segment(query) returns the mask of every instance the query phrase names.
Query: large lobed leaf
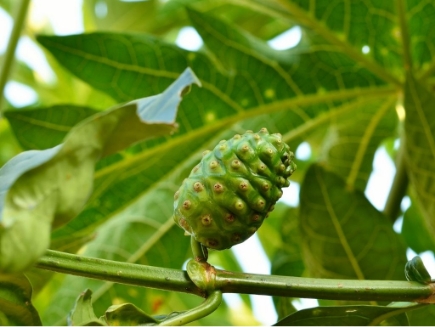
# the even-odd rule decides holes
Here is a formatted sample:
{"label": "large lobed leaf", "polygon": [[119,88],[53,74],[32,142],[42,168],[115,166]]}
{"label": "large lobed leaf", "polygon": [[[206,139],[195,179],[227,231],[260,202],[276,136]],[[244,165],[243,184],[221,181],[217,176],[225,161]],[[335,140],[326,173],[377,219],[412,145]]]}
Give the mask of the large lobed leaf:
{"label": "large lobed leaf", "polygon": [[[180,132],[177,137],[169,142],[163,139],[156,142],[148,142],[136,150],[132,157],[116,158],[101,166],[110,165],[96,174],[96,194],[80,217],[55,234],[56,238],[92,230],[120,208],[125,207],[174,168],[185,169],[191,158],[185,156],[193,149],[203,148],[210,138],[230,124],[239,120],[268,112],[268,117],[262,122],[266,127],[273,126],[280,131],[293,129],[324,111],[328,112],[333,105],[332,101],[351,98],[364,92],[368,99],[392,92],[389,88],[377,90],[371,87],[384,84],[381,80],[361,66],[341,54],[335,49],[308,49],[302,47],[303,51],[294,51],[291,62],[279,63],[274,59],[283,57],[279,52],[267,49],[259,41],[235,28],[210,16],[192,10],[188,13],[209,48],[225,51],[226,55],[219,58],[220,62],[201,53],[188,52],[145,35],[108,34],[100,33],[62,37],[39,37],[39,41],[64,65],[75,74],[97,88],[120,100],[126,100],[156,92],[172,81],[186,65],[192,66],[204,86],[185,100],[179,115]],[[319,69],[334,73],[322,74],[322,79],[315,79],[316,73],[305,74],[317,65]],[[151,167],[158,157],[160,164],[152,176],[144,170]],[[357,74],[360,78],[342,72],[341,61],[346,62],[348,73]],[[230,59],[234,72],[228,72],[223,67],[228,65]],[[286,113],[279,116],[273,113],[286,109]],[[323,94],[326,89],[334,92],[330,96]],[[306,105],[306,110],[301,110],[297,105]],[[143,86],[152,84],[154,91]],[[166,146],[156,147],[164,141]]]}

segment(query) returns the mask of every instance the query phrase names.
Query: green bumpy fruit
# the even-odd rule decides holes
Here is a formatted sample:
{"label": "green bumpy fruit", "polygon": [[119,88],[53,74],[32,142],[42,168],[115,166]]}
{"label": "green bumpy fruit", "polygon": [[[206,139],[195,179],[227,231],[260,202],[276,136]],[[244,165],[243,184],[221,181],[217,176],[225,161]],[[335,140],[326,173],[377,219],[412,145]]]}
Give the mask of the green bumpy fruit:
{"label": "green bumpy fruit", "polygon": [[220,250],[230,248],[234,245],[243,242],[255,233],[283,193],[281,188],[289,185],[288,178],[297,167],[293,161],[294,156],[288,145],[283,142],[281,134],[269,134],[266,128],[262,128],[257,134],[249,131],[242,135],[236,135],[228,141],[223,140],[211,151],[205,151],[201,162],[193,168],[189,177],[184,180],[181,186],[174,196],[174,221],[199,242],[208,248]]}

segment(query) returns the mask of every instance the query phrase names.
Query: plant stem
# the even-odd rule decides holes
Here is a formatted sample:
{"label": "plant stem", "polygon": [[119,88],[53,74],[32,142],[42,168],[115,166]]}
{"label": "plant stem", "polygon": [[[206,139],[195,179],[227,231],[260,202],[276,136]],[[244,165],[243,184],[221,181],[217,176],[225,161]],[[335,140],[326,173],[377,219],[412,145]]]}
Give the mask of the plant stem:
{"label": "plant stem", "polygon": [[219,290],[212,292],[202,304],[195,308],[183,313],[176,316],[163,321],[158,325],[165,326],[180,326],[202,318],[212,313],[218,308],[222,301],[222,292]]}
{"label": "plant stem", "polygon": [[191,236],[191,247],[193,255],[195,260],[205,262],[207,261],[208,254],[206,254],[203,252],[208,250],[202,246],[201,243],[197,242],[193,236]]}
{"label": "plant stem", "polygon": [[[345,280],[333,279],[321,279],[284,276],[250,274],[216,269],[215,289],[219,290],[223,293],[239,293],[275,296],[346,300],[373,301],[404,301],[428,303],[435,303],[435,284],[421,284],[416,282],[402,281]],[[46,255],[39,260],[35,267],[53,271],[120,283],[194,294],[205,297],[205,293],[193,284],[185,271],[173,269],[156,267],[91,258],[83,257],[66,253],[48,250]]]}
{"label": "plant stem", "polygon": [[194,294],[205,298],[205,292],[199,289],[190,279],[185,271],[167,268],[156,267],[92,258],[84,257],[57,251],[47,250],[46,254],[40,258],[35,266],[39,268],[53,271],[119,283],[153,288],[171,291],[184,292]]}
{"label": "plant stem", "polygon": [[429,285],[406,281],[353,280],[327,279],[305,278],[299,277],[268,275],[262,275],[230,272],[221,270],[216,270],[216,288],[221,289],[223,293],[236,293],[308,298],[339,300],[376,301],[403,301],[429,303],[435,302],[435,288],[429,284]]}
{"label": "plant stem", "polygon": [[17,44],[21,34],[21,32],[27,12],[28,7],[30,0],[22,0],[19,6],[18,11],[11,34],[6,51],[2,68],[0,72],[0,119],[2,115],[2,103],[4,95],[4,89],[9,76]]}
{"label": "plant stem", "polygon": [[406,166],[405,153],[405,142],[402,136],[399,150],[396,159],[396,172],[387,201],[385,207],[383,211],[386,216],[390,219],[390,221],[394,222],[398,216],[400,212],[400,208],[402,200],[406,193],[409,182]]}

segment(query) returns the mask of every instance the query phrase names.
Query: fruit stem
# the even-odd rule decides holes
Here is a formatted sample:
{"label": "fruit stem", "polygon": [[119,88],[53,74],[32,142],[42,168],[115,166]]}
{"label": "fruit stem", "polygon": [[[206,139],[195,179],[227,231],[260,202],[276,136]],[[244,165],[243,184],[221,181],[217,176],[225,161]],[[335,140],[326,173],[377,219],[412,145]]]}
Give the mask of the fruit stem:
{"label": "fruit stem", "polygon": [[197,307],[174,317],[163,321],[158,325],[165,326],[181,326],[202,318],[214,312],[218,308],[222,301],[222,293],[220,290],[216,290],[211,292],[204,302]]}
{"label": "fruit stem", "polygon": [[191,248],[193,253],[194,259],[195,260],[199,262],[206,262],[208,258],[208,254],[207,250],[202,244],[195,240],[195,239],[192,235],[191,237]]}

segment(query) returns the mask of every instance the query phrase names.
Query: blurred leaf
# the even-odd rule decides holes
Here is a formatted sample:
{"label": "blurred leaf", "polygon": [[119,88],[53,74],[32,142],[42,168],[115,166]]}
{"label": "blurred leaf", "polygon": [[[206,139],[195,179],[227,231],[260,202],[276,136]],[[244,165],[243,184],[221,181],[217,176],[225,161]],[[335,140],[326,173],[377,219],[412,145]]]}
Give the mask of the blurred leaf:
{"label": "blurred leaf", "polygon": [[157,323],[158,321],[141,310],[134,305],[130,303],[126,303],[118,305],[114,305],[108,308],[105,313],[105,318],[109,326],[136,326],[140,325]]}
{"label": "blurred leaf", "polygon": [[8,160],[16,155],[22,151],[21,147],[14,137],[13,133],[6,119],[0,119],[0,150],[1,148],[0,155],[0,167],[4,165]]}
{"label": "blurred leaf", "polygon": [[[393,306],[369,306],[365,305],[353,306],[341,306],[319,307],[301,310],[283,319],[275,324],[275,326],[314,326],[318,325],[325,326],[363,326],[386,325],[381,323],[386,319],[414,309],[420,304],[412,303],[400,303]],[[405,316],[399,320],[394,320],[401,326],[409,326]]]}
{"label": "blurred leaf", "polygon": [[92,291],[88,289],[81,293],[77,299],[74,307],[67,317],[69,327],[70,326],[102,326],[107,325],[97,317],[94,312],[92,305]]}
{"label": "blurred leaf", "polygon": [[407,245],[417,253],[424,252],[430,250],[435,252],[435,237],[431,230],[427,225],[427,221],[423,217],[420,209],[419,209],[417,204],[413,201],[411,205],[405,212],[403,218],[403,223],[401,233]]}
{"label": "blurred leaf", "polygon": [[[396,5],[392,2],[341,1],[337,3],[333,3],[323,0],[306,1],[302,0],[283,1],[275,0],[271,4],[276,4],[275,10],[280,10],[307,29],[312,34],[319,34],[330,44],[334,44],[350,57],[355,58],[373,71],[379,69],[378,74],[392,81],[397,78],[393,75],[398,74],[402,66],[402,52],[399,35],[397,31],[399,22]],[[369,52],[365,55],[362,51],[364,46],[368,47]]]}
{"label": "blurred leaf", "polygon": [[[42,255],[49,245],[51,224],[56,227],[75,217],[81,210],[91,191],[94,166],[99,157],[114,153],[142,139],[171,133],[174,129],[174,122],[178,105],[181,99],[181,92],[192,83],[197,81],[191,70],[186,70],[175,83],[160,95],[135,101],[100,114],[95,115],[73,128],[65,139],[64,143],[54,148],[41,151],[30,151],[22,153],[7,163],[0,171],[1,190],[0,207],[2,214],[0,229],[0,240],[2,244],[0,260],[2,271],[15,272],[26,269]],[[34,237],[34,230],[39,230],[38,238]]]}
{"label": "blurred leaf", "polygon": [[407,313],[408,318],[411,326],[432,326],[434,325],[435,317],[435,306],[433,305],[428,305],[418,310],[412,311]]}
{"label": "blurred leaf", "polygon": [[[145,32],[155,21],[156,9],[160,2],[156,0],[138,1],[134,2],[130,1],[110,1],[92,0],[83,2],[84,19],[84,23],[87,29],[94,30],[96,29],[109,31],[109,30]],[[144,20],[144,13],[146,13],[147,18]]]}
{"label": "blurred leaf", "polygon": [[420,70],[424,71],[424,74],[430,74],[434,67],[434,61],[433,54],[431,50],[435,44],[435,35],[428,29],[430,25],[430,17],[434,17],[435,13],[435,4],[432,2],[416,1],[406,1],[408,31],[411,37],[409,47],[411,54],[412,63],[415,70]]}
{"label": "blurred leaf", "polygon": [[4,275],[0,274],[0,325],[33,326],[38,326],[42,325],[39,315],[31,302],[32,296],[32,287],[28,280],[24,274],[8,275]]}
{"label": "blurred leaf", "polygon": [[7,118],[16,137],[22,147],[27,150],[32,149],[39,150],[51,148],[61,143],[71,128],[86,118],[99,112],[90,108],[70,105],[57,105],[47,108],[11,110],[5,112],[4,116]]}
{"label": "blurred leaf", "polygon": [[300,223],[302,228],[303,252],[304,261],[312,277],[332,278],[383,279],[404,280],[403,270],[406,263],[405,248],[399,237],[393,230],[391,224],[386,217],[374,208],[361,192],[348,190],[344,182],[335,174],[326,170],[318,165],[313,165],[307,172],[301,188],[300,199]]}
{"label": "blurred leaf", "polygon": [[377,100],[366,103],[362,103],[360,108],[332,123],[328,134],[325,138],[325,142],[323,146],[323,160],[325,160],[325,167],[343,177],[348,187],[364,191],[372,171],[372,164],[375,153],[380,143],[386,138],[395,135],[395,127],[397,124],[397,115],[394,109],[395,103],[395,99],[391,98],[386,100]]}
{"label": "blurred leaf", "polygon": [[410,74],[408,74],[405,86],[405,97],[404,102],[406,114],[405,125],[406,138],[405,149],[407,152],[408,172],[412,185],[416,192],[417,203],[430,230],[430,234],[434,234],[435,230],[435,188],[432,186],[435,185],[435,113],[432,109],[435,97],[426,87],[419,82]]}

